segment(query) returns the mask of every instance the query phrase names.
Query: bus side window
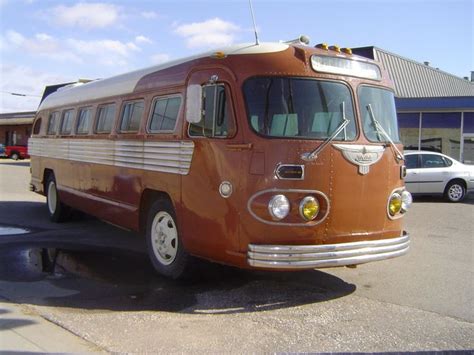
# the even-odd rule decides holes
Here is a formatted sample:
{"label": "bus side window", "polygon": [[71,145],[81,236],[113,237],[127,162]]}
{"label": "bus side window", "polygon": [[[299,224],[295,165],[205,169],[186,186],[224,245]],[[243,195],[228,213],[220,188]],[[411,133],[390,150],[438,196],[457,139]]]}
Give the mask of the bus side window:
{"label": "bus side window", "polygon": [[89,132],[90,125],[91,119],[91,108],[81,108],[79,112],[76,128],[76,134],[81,134],[79,135],[88,134]]}
{"label": "bus side window", "polygon": [[42,119],[41,117],[37,119],[34,124],[33,129],[33,135],[39,135],[41,130],[41,125]]}
{"label": "bus side window", "polygon": [[63,115],[60,127],[60,134],[63,135],[67,135],[71,134],[72,130],[73,122],[74,114],[73,116],[74,111],[71,109],[72,110],[67,110],[63,112]]}
{"label": "bus side window", "polygon": [[196,123],[190,123],[189,128],[189,135],[194,136],[211,137],[224,138],[232,136],[235,132],[235,128],[227,98],[226,87],[222,84],[215,85],[205,85],[202,90],[201,113],[201,120]]}
{"label": "bus side window", "polygon": [[47,130],[47,134],[50,135],[55,135],[57,131],[58,121],[59,123],[59,116],[60,118],[59,112],[53,112],[49,117]]}
{"label": "bus side window", "polygon": [[115,104],[108,104],[103,106],[99,106],[97,115],[97,119],[95,129],[95,133],[109,133],[111,132],[115,117]]}
{"label": "bus side window", "polygon": [[124,104],[121,118],[120,131],[124,133],[129,133],[138,132],[143,114],[144,108],[144,100],[140,100],[138,101],[128,102]]}

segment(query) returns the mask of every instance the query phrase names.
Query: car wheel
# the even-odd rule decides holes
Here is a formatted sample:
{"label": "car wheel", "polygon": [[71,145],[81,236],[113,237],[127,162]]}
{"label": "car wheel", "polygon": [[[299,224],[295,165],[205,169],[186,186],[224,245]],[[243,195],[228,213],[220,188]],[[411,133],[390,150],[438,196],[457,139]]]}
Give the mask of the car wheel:
{"label": "car wheel", "polygon": [[445,192],[445,197],[448,201],[453,202],[458,202],[462,200],[465,196],[466,190],[463,184],[457,181],[451,181],[447,186]]}
{"label": "car wheel", "polygon": [[185,273],[186,268],[188,264],[189,256],[184,249],[177,226],[177,222],[175,212],[170,201],[163,199],[159,199],[149,208],[147,223],[146,237],[148,253],[151,261],[156,271],[161,274],[169,278],[176,279],[181,278]]}
{"label": "car wheel", "polygon": [[49,176],[46,185],[47,208],[50,218],[50,220],[57,223],[62,222],[68,219],[70,215],[71,209],[60,201],[60,198],[57,189],[56,182],[54,176]]}
{"label": "car wheel", "polygon": [[11,154],[10,158],[16,161],[17,160],[19,159],[19,154],[15,152]]}

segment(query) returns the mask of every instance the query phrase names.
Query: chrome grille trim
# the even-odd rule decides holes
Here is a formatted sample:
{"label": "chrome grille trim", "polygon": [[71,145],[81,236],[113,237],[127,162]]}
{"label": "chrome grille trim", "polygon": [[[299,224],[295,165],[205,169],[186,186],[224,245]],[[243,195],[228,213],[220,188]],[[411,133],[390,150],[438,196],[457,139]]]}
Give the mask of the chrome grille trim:
{"label": "chrome grille trim", "polygon": [[261,245],[249,244],[247,256],[249,265],[255,267],[289,269],[308,269],[352,265],[387,259],[397,257],[405,254],[409,251],[410,237],[405,231],[401,237],[388,239],[356,242],[321,245]]}

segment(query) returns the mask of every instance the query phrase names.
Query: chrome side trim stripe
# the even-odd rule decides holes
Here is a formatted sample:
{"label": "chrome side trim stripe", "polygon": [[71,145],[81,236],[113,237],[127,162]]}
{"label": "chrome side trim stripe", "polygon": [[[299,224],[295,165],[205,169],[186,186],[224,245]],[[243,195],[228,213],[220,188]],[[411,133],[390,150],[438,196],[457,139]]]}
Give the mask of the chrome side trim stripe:
{"label": "chrome side trim stripe", "polygon": [[195,144],[191,141],[157,142],[137,141],[124,141],[81,139],[65,139],[31,138],[29,141],[29,152],[31,156],[36,156],[61,159],[84,162],[139,169],[184,175],[188,175],[191,164]]}
{"label": "chrome side trim stripe", "polygon": [[388,239],[347,243],[320,245],[256,245],[250,244],[248,247],[248,252],[247,256],[249,265],[256,267],[288,269],[308,269],[352,265],[387,259],[397,257],[405,254],[409,251],[410,237],[405,231],[401,237]]}

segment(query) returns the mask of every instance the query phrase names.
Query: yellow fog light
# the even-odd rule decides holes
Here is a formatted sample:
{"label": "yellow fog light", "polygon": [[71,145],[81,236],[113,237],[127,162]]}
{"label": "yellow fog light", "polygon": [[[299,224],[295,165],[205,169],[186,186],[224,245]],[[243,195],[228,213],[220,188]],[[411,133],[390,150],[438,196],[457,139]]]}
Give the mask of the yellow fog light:
{"label": "yellow fog light", "polygon": [[388,209],[391,216],[395,216],[398,212],[399,213],[402,207],[402,198],[400,194],[399,193],[395,193],[390,197]]}
{"label": "yellow fog light", "polygon": [[315,219],[319,212],[320,208],[318,201],[313,197],[311,196],[306,196],[301,202],[299,208],[300,214],[305,220],[310,221]]}

